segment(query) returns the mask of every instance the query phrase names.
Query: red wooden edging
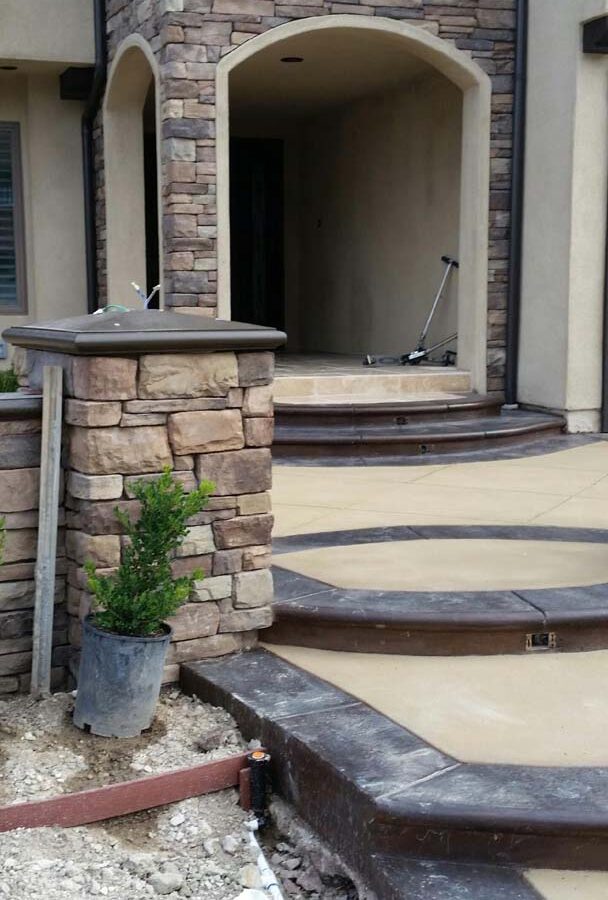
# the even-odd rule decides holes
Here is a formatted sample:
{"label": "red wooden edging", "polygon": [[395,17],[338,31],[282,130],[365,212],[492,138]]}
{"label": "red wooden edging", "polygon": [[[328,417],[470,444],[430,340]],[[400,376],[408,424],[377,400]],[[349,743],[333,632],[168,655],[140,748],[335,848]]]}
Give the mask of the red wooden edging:
{"label": "red wooden edging", "polygon": [[239,801],[243,810],[250,811],[252,807],[251,788],[251,770],[248,766],[247,768],[242,768],[239,773],[239,781],[238,785],[239,789]]}
{"label": "red wooden edging", "polygon": [[41,800],[0,807],[0,833],[19,828],[28,828],[57,825],[66,827],[81,825],[148,809],[235,786],[239,786],[242,799],[246,801],[248,778],[241,773],[247,764],[247,753],[242,753],[227,758],[187,768],[150,776]]}

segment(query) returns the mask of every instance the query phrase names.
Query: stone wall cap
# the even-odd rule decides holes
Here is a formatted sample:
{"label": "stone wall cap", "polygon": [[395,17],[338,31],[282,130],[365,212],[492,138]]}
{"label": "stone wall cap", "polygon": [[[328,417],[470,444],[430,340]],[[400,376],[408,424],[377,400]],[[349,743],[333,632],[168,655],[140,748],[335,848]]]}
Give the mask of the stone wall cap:
{"label": "stone wall cap", "polygon": [[19,392],[12,392],[8,393],[0,393],[0,421],[5,421],[15,419],[35,419],[40,417],[42,413],[42,396],[38,394],[31,394]]}
{"label": "stone wall cap", "polygon": [[54,351],[77,355],[118,356],[128,354],[231,350],[273,350],[285,344],[287,338],[284,333],[273,328],[238,322],[172,312],[168,310],[135,310],[131,311],[110,311],[40,323],[11,327],[3,332],[3,338],[12,344],[24,348]]}

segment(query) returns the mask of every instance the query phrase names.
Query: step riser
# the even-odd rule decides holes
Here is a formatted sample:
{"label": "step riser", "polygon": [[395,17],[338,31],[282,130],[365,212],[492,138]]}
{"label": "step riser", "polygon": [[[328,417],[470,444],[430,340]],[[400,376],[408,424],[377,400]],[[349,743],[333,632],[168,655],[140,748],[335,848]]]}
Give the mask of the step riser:
{"label": "step riser", "polygon": [[541,900],[539,895],[518,870],[507,868],[413,860],[391,855],[379,855],[374,861],[377,874],[375,881],[378,885],[378,896],[384,900]]}
{"label": "step riser", "polygon": [[572,831],[568,834],[533,834],[515,830],[501,831],[498,822],[496,831],[460,831],[457,826],[445,828],[430,818],[427,824],[419,825],[399,824],[393,832],[371,825],[375,837],[374,844],[381,852],[401,854],[405,856],[431,860],[439,859],[451,862],[520,867],[524,869],[547,868],[564,870],[593,871],[605,871],[608,858],[608,835]]}
{"label": "step riser", "polygon": [[318,458],[347,459],[356,457],[383,458],[399,456],[420,456],[434,454],[458,453],[475,450],[526,443],[553,435],[561,434],[563,430],[562,424],[537,427],[532,431],[514,434],[507,433],[502,434],[455,437],[445,440],[425,440],[423,436],[404,438],[397,436],[389,441],[381,438],[373,442],[363,439],[352,438],[347,442],[332,442],[330,434],[325,441],[314,441],[299,439],[282,430],[277,430],[273,447],[273,456],[278,459],[300,458]]}
{"label": "step riser", "polygon": [[526,650],[526,636],[537,631],[529,628],[520,630],[480,628],[468,630],[459,629],[454,631],[402,629],[388,629],[382,626],[353,626],[346,623],[333,623],[321,620],[314,623],[308,618],[291,615],[283,621],[279,612],[272,627],[264,632],[264,642],[269,644],[358,653],[419,656],[461,656],[528,655],[592,651],[608,649],[608,623],[604,622],[594,625],[583,625],[566,628],[547,627],[556,637],[556,650]]}
{"label": "step riser", "polygon": [[275,422],[278,429],[324,426],[350,427],[383,426],[393,427],[421,423],[430,423],[452,421],[460,421],[465,419],[482,418],[500,413],[500,403],[495,405],[475,408],[452,409],[443,411],[429,410],[400,409],[384,410],[380,409],[352,410],[347,409],[339,410],[319,408],[311,411],[298,407],[291,408],[275,405]]}
{"label": "step riser", "polygon": [[414,369],[406,369],[402,372],[385,374],[379,369],[369,372],[362,368],[361,374],[338,376],[334,375],[288,376],[279,375],[275,380],[275,400],[280,401],[283,397],[292,400],[297,398],[303,402],[314,402],[316,397],[325,400],[333,396],[339,396],[341,400],[346,396],[378,398],[400,400],[405,396],[410,398],[420,394],[459,394],[471,392],[471,379],[468,373],[451,371],[447,369],[430,372],[418,372]]}

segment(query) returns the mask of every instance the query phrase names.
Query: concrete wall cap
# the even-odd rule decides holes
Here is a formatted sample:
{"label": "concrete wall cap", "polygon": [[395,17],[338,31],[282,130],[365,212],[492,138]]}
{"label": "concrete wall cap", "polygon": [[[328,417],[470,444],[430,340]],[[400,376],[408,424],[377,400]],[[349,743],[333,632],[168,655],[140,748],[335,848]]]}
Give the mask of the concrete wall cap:
{"label": "concrete wall cap", "polygon": [[5,421],[15,419],[35,419],[41,417],[42,413],[42,396],[37,394],[30,394],[18,392],[13,392],[9,393],[0,393],[0,421]]}
{"label": "concrete wall cap", "polygon": [[114,311],[12,327],[3,332],[3,338],[11,344],[29,349],[50,350],[76,355],[115,356],[146,353],[190,352],[194,350],[273,350],[286,343],[286,335],[282,332],[268,327],[159,310],[131,310],[126,312]]}

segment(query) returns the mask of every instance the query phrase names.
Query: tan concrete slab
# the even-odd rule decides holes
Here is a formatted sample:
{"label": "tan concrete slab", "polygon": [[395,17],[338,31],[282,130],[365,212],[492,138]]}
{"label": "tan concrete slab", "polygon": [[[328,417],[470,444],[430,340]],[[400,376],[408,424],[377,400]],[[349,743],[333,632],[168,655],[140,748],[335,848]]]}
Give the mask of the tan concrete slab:
{"label": "tan concrete slab", "polygon": [[608,478],[596,471],[569,469],[566,473],[562,468],[549,466],[551,461],[547,460],[547,466],[537,466],[513,465],[509,462],[458,464],[444,467],[430,474],[425,480],[425,484],[494,489],[499,485],[501,490],[523,491],[568,497],[581,490],[584,496],[590,496],[589,491],[593,491],[604,481],[602,496],[608,497]]}
{"label": "tan concrete slab", "polygon": [[608,693],[605,688],[608,675],[608,651],[576,654],[555,654],[509,657],[429,658],[347,653],[271,645],[268,649],[357,697],[451,755],[468,762],[561,766],[608,766],[608,743],[605,739],[608,723]]}
{"label": "tan concrete slab", "polygon": [[604,500],[604,501],[608,500],[608,475],[603,475],[600,479],[595,481],[580,492],[579,496],[584,498]]}
{"label": "tan concrete slab", "polygon": [[421,512],[427,515],[431,513],[487,520],[496,523],[520,523],[528,521],[555,507],[560,498],[552,494],[484,488],[462,487],[429,484],[426,480],[405,484],[375,484],[373,491],[364,485],[360,495],[351,505],[352,509],[392,512]]}
{"label": "tan concrete slab", "polygon": [[404,514],[346,509],[331,509],[320,507],[290,506],[275,502],[272,509],[276,519],[272,534],[276,537],[290,535],[338,531],[342,530],[391,526],[459,524],[488,524],[487,519],[436,513],[429,515],[413,512]]}
{"label": "tan concrete slab", "polygon": [[509,461],[511,465],[536,466],[546,466],[571,469],[598,471],[608,473],[608,441],[598,441],[598,442],[553,453],[536,456],[523,456],[516,460]]}
{"label": "tan concrete slab", "polygon": [[438,540],[401,541],[319,548],[280,555],[280,566],[340,588],[387,591],[489,591],[538,589],[590,585],[608,582],[608,553],[604,545],[578,542],[443,539]]}
{"label": "tan concrete slab", "polygon": [[397,483],[408,483],[421,480],[448,467],[441,465],[415,466],[341,466],[337,467],[311,466],[298,466],[276,465],[273,471],[275,489],[281,489],[285,486],[298,485],[304,483],[318,482],[325,483],[339,481],[347,483],[357,484],[363,481],[375,484],[380,482]]}
{"label": "tan concrete slab", "polygon": [[393,524],[543,524],[608,528],[608,442],[598,442],[556,453],[495,462],[449,463],[425,466],[406,464],[399,466],[349,466],[331,467],[275,466],[273,500],[278,519],[275,534],[301,533]]}
{"label": "tan concrete slab", "polygon": [[608,872],[587,872],[544,870],[531,870],[526,873],[526,878],[545,900],[608,900]]}
{"label": "tan concrete slab", "polygon": [[581,497],[573,497],[564,501],[534,518],[531,524],[538,525],[549,525],[565,527],[573,527],[608,528],[608,500],[588,499]]}

